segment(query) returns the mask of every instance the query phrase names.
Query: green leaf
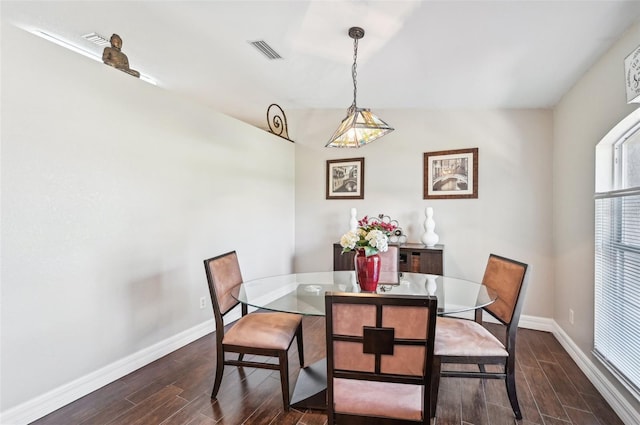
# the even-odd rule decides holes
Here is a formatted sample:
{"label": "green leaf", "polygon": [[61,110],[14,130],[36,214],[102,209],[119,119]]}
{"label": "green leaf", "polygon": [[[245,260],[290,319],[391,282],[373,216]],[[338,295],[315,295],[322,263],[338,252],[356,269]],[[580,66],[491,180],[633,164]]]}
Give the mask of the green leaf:
{"label": "green leaf", "polygon": [[364,247],[365,250],[365,254],[367,257],[373,255],[377,253],[378,251],[376,248],[372,247],[369,245],[368,245]]}

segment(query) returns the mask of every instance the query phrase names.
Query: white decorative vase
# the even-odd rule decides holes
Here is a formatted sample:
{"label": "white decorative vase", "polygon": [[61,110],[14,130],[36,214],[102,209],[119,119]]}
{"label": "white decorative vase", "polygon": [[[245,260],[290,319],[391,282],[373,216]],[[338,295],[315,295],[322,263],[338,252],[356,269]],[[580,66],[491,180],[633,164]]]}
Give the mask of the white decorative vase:
{"label": "white decorative vase", "polygon": [[360,288],[357,282],[356,275],[355,273],[352,273],[350,277],[351,287],[351,292],[360,292]]}
{"label": "white decorative vase", "polygon": [[426,207],[425,212],[426,218],[424,224],[425,232],[421,238],[422,243],[428,247],[432,247],[436,245],[439,240],[439,236],[434,232],[435,226],[435,222],[433,218],[433,207]]}
{"label": "white decorative vase", "polygon": [[427,277],[426,290],[428,295],[435,295],[437,288],[436,276],[429,276]]}
{"label": "white decorative vase", "polygon": [[355,232],[358,226],[358,221],[356,217],[357,213],[357,212],[356,208],[351,208],[351,216],[349,224],[350,224],[350,228],[349,226],[350,231]]}

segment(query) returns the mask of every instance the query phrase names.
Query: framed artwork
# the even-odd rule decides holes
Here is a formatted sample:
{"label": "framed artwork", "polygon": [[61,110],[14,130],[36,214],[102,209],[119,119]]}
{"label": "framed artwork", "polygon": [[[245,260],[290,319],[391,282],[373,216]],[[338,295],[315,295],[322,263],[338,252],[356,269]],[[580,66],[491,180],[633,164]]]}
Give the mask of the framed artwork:
{"label": "framed artwork", "polygon": [[364,158],[353,158],[349,159],[327,160],[326,173],[326,199],[364,199]]}
{"label": "framed artwork", "polygon": [[424,153],[424,199],[451,199],[478,198],[478,148],[430,152]]}

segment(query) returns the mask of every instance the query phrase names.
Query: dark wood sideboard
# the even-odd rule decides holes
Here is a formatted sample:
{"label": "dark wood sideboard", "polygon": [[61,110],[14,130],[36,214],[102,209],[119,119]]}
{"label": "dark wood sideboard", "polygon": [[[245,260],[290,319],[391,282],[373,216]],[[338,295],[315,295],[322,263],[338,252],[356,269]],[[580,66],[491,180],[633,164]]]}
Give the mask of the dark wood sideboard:
{"label": "dark wood sideboard", "polygon": [[[408,243],[399,245],[400,259],[400,272],[413,272],[443,275],[443,261],[444,245],[436,245],[433,247],[427,247],[422,244],[417,244]],[[354,257],[355,253],[353,251],[342,254],[342,248],[339,243],[334,243],[333,248],[333,271],[354,270]]]}

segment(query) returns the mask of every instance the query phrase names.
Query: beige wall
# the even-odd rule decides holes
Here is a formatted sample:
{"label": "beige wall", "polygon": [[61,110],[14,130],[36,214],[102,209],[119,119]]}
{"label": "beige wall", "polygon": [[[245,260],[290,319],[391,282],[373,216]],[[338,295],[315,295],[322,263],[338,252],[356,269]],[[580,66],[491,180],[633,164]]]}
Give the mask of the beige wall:
{"label": "beige wall", "polygon": [[[396,128],[394,132],[358,150],[323,147],[343,117],[344,111],[321,111],[292,112],[288,122],[295,123],[296,145],[296,271],[326,270],[332,268],[332,246],[348,228],[351,207],[357,208],[359,216],[384,213],[398,220],[411,241],[418,242],[423,231],[425,206],[434,207],[435,230],[445,248],[444,268],[447,275],[480,280],[489,254],[494,253],[518,259],[531,265],[524,314],[545,318],[553,317],[552,194],[552,112],[547,110],[487,110],[481,111],[373,110]],[[423,153],[429,151],[479,147],[479,199],[423,200]],[[325,200],[326,159],[365,157],[365,196],[363,200]]]}
{"label": "beige wall", "polygon": [[[610,383],[623,393],[640,414],[640,404],[624,391],[623,387],[607,374],[591,354],[593,345],[594,295],[594,202],[593,197],[595,189],[595,146],[608,131],[627,115],[637,108],[636,104],[626,105],[623,59],[640,44],[640,26],[636,25],[627,32],[584,76],[563,98],[554,111],[554,150],[553,155],[554,191],[553,214],[554,248],[556,261],[554,318],[579,348],[609,379]],[[574,325],[569,324],[569,309],[574,309]]]}
{"label": "beige wall", "polygon": [[[83,395],[77,387],[110,379],[108,375],[162,353],[156,345],[199,326],[199,333],[211,332],[212,312],[202,260],[236,248],[246,278],[291,272],[293,263],[294,179],[294,144],[179,98],[166,91],[5,24],[2,28],[2,190],[1,411],[56,390],[56,402]],[[41,401],[26,409],[27,413],[45,407]],[[206,297],[206,309],[199,309],[199,297]]]}

